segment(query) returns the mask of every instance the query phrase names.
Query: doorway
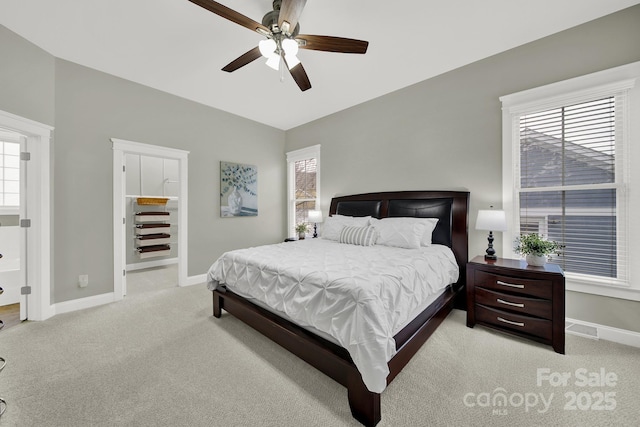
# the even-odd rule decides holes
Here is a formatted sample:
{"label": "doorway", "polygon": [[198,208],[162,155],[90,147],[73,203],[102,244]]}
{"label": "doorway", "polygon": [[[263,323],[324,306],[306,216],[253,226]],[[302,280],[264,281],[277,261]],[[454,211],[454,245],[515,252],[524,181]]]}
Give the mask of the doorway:
{"label": "doorway", "polygon": [[50,225],[50,187],[51,183],[50,164],[50,143],[52,127],[0,110],[0,129],[4,130],[6,136],[15,136],[20,144],[19,164],[20,184],[19,220],[16,233],[20,242],[17,258],[19,265],[19,285],[13,292],[19,292],[20,319],[45,320],[54,314],[51,304],[50,287],[51,270]]}
{"label": "doorway", "polygon": [[[26,260],[21,260],[24,243],[24,233],[20,226],[21,200],[25,196],[26,184],[21,175],[24,171],[22,166],[21,153],[26,151],[26,138],[19,133],[0,128],[0,296],[0,308],[4,313],[4,317],[15,317],[16,312],[20,314],[21,290],[24,270],[20,264],[25,264]],[[23,319],[27,317],[26,307],[23,307]],[[0,327],[4,326],[4,321],[0,319]]]}
{"label": "doorway", "polygon": [[[187,286],[187,262],[188,258],[187,243],[188,228],[187,224],[188,212],[188,151],[123,140],[112,138],[113,161],[114,251],[114,300],[122,300],[129,290],[127,285],[128,266],[134,281],[144,280],[138,272],[144,272],[144,268],[139,270],[132,269],[132,246],[134,225],[133,208],[138,196],[162,196],[170,192],[168,207],[161,211],[175,209],[175,224],[177,231],[177,285]],[[161,178],[162,188],[151,190],[154,194],[128,194],[127,189],[128,174],[137,172],[131,169],[136,156],[141,160],[145,159],[149,162],[160,162],[164,164],[162,168],[172,170],[175,163],[175,178],[171,173]],[[144,262],[143,267],[170,271],[172,267],[171,249],[155,260]],[[141,192],[145,191],[140,178]]]}

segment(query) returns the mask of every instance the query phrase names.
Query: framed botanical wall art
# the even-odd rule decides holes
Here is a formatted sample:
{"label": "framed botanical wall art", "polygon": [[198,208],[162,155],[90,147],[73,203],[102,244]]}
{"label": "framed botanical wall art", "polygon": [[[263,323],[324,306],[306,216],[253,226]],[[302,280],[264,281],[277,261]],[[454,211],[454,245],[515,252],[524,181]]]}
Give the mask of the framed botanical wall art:
{"label": "framed botanical wall art", "polygon": [[257,193],[257,166],[220,161],[220,195],[221,217],[258,216]]}

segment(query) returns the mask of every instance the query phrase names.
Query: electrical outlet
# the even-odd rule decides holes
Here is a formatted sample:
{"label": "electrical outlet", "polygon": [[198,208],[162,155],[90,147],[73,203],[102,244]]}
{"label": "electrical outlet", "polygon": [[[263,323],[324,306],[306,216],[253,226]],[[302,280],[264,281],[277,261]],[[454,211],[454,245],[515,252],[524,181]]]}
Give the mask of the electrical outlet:
{"label": "electrical outlet", "polygon": [[87,275],[79,275],[78,283],[79,287],[83,288],[88,286],[89,278],[89,276]]}

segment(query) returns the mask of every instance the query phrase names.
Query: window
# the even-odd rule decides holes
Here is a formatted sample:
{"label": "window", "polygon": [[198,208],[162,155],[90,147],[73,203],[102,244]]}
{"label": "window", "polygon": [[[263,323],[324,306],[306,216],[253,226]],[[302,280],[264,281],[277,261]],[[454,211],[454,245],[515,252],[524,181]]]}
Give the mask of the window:
{"label": "window", "polygon": [[617,207],[616,202],[623,187],[616,183],[616,145],[616,115],[622,101],[614,96],[525,114],[519,116],[519,143],[520,183],[518,189],[520,233],[531,232],[532,225],[537,224],[538,232],[565,245],[562,256],[551,261],[560,264],[564,271],[624,280],[627,274],[623,264],[619,265],[618,259],[624,263],[624,253],[618,258],[617,229]]}
{"label": "window", "polygon": [[20,203],[20,146],[19,142],[10,141],[8,137],[4,137],[0,134],[0,209],[3,213],[10,214],[17,214]]}
{"label": "window", "polygon": [[[637,233],[637,226],[627,221],[631,201],[629,189],[634,187],[629,172],[631,134],[636,126],[629,113],[636,79],[628,79],[628,71],[621,74],[619,68],[503,97],[503,199],[512,226],[503,236],[506,255],[512,256],[513,239],[520,233],[537,232],[564,245],[562,256],[552,258],[551,262],[559,264],[565,272],[568,289],[621,297],[602,288],[615,288],[631,299],[640,299],[640,294],[629,295],[622,291],[633,287],[629,282],[631,267],[627,261],[628,243],[631,233]],[[632,64],[639,73],[640,63]]]}
{"label": "window", "polygon": [[310,147],[287,153],[288,173],[288,232],[290,236],[295,236],[295,224],[308,223],[308,214],[310,210],[319,209],[320,193],[320,145]]}

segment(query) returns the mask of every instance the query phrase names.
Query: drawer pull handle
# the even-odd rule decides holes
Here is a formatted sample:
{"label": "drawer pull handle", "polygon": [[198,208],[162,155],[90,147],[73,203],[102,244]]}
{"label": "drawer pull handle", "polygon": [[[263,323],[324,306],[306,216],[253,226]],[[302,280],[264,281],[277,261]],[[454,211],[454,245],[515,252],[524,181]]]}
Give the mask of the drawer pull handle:
{"label": "drawer pull handle", "polygon": [[520,308],[524,308],[526,304],[522,303],[515,303],[507,301],[505,301],[499,298],[497,298],[497,302],[503,304],[511,306]]}
{"label": "drawer pull handle", "polygon": [[505,319],[504,319],[501,317],[497,317],[497,320],[502,322],[516,326],[523,327],[525,326],[524,322],[516,322]]}
{"label": "drawer pull handle", "polygon": [[513,284],[505,282],[498,280],[496,283],[504,286],[516,288],[523,289],[525,288],[525,285],[521,284]]}

